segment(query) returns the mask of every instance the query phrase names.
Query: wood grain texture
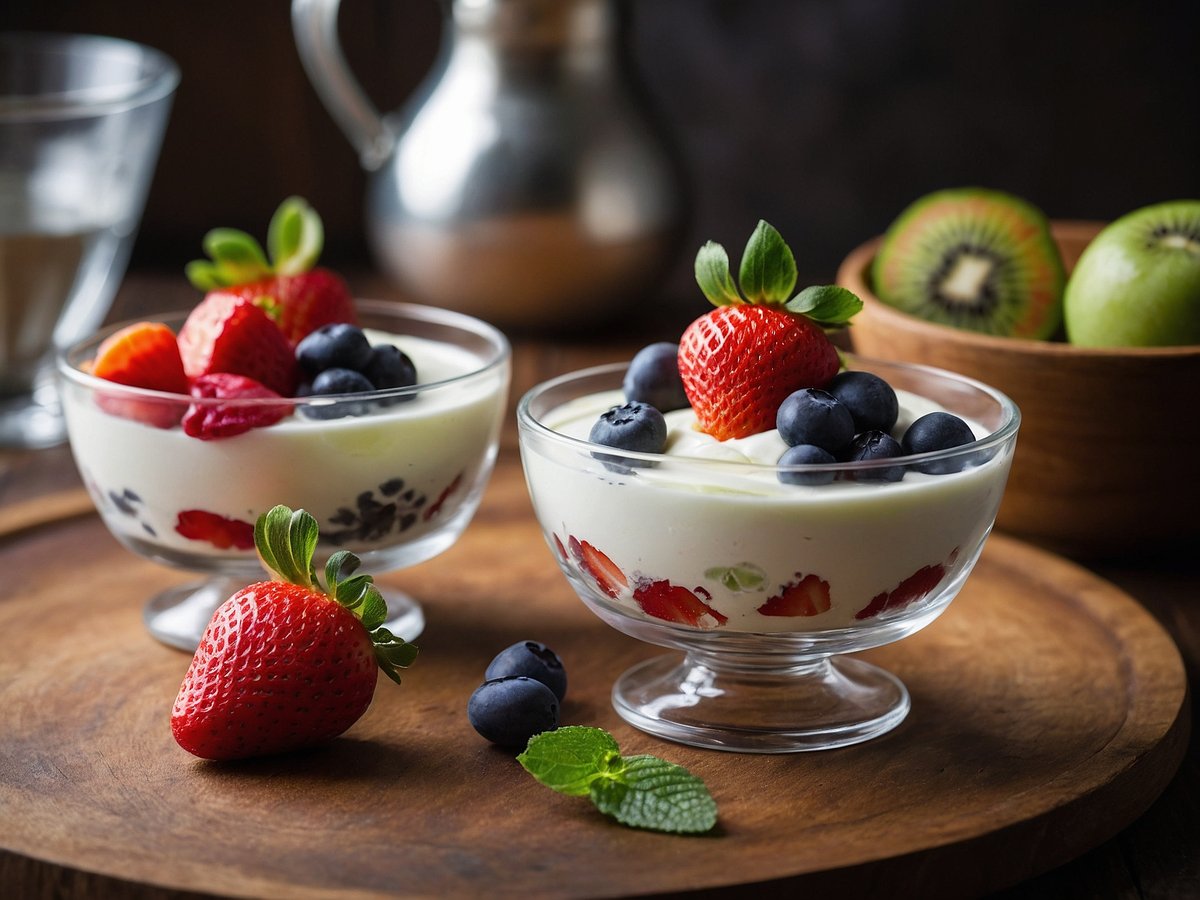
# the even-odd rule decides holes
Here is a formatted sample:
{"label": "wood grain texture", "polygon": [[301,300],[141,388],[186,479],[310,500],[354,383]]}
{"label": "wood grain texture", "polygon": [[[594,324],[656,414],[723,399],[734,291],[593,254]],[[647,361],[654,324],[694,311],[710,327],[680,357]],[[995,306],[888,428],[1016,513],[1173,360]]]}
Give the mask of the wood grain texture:
{"label": "wood grain texture", "polygon": [[[93,515],[0,536],[0,565],[37,576],[0,600],[0,704],[4,732],[0,771],[0,874],[25,896],[163,896],[178,891],[212,895],[362,898],[393,896],[586,896],[712,890],[754,883],[769,892],[835,889],[861,896],[967,896],[1009,885],[1051,868],[1108,839],[1145,810],[1172,777],[1188,741],[1185,675],[1179,654],[1160,625],[1126,594],[1085,570],[1021,543],[995,535],[960,598],[924,633],[865,655],[902,676],[913,695],[913,713],[898,730],[871,743],[826,753],[771,757],[733,755],[663,743],[623,725],[608,705],[610,683],[628,666],[657,652],[606,628],[575,599],[538,534],[515,456],[505,453],[476,520],[454,549],[416,568],[378,578],[421,597],[428,621],[420,658],[399,688],[382,682],[371,710],[348,734],[315,752],[222,766],[194,760],[173,744],[168,713],[189,658],[149,639],[139,620],[143,599],[182,577],[122,551]],[[465,704],[493,653],[523,637],[543,640],[561,652],[572,678],[563,721],[609,727],[626,752],[652,752],[687,766],[708,782],[721,809],[717,834],[687,839],[624,829],[599,815],[585,801],[558,796],[535,784],[506,753],[483,743],[465,721]]]}
{"label": "wood grain texture", "polygon": [[[865,356],[937,366],[980,380],[1008,394],[1022,410],[1022,422],[1013,466],[996,526],[1069,555],[1090,559],[1192,545],[1200,535],[1200,481],[1171,465],[1154,465],[1153,460],[1192,459],[1200,442],[1200,416],[1180,414],[1195,407],[1195,394],[1200,381],[1200,346],[1120,349],[1077,348],[1064,343],[994,337],[929,323],[883,304],[868,287],[868,270],[881,240],[866,242],[845,259],[837,281],[863,298],[864,306],[849,330],[854,349]],[[1052,227],[1069,268],[1101,226],[1096,223],[1059,222]]]}

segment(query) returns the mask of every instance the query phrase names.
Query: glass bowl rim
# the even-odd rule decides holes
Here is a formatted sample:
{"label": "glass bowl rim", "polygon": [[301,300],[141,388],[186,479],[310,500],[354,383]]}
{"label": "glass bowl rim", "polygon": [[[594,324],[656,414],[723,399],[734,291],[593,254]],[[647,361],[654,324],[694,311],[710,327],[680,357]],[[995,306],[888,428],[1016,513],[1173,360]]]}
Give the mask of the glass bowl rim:
{"label": "glass bowl rim", "polygon": [[512,351],[509,341],[499,329],[480,319],[458,312],[420,304],[373,299],[355,298],[355,305],[362,312],[396,314],[406,318],[465,331],[488,342],[495,353],[484,364],[465,373],[448,378],[401,388],[299,397],[207,398],[131,386],[97,377],[79,368],[77,358],[86,347],[97,347],[108,336],[125,327],[142,322],[182,321],[191,311],[176,310],[154,313],[113,323],[56,353],[56,367],[60,377],[92,393],[101,392],[110,397],[146,399],[198,405],[215,405],[252,408],[260,406],[276,407],[283,403],[295,406],[328,406],[336,403],[384,400],[414,396],[484,377],[508,364]]}
{"label": "glass bowl rim", "polygon": [[1003,418],[1000,427],[975,442],[947,449],[885,459],[831,463],[783,465],[724,459],[667,455],[617,449],[554,431],[533,416],[530,407],[541,395],[576,380],[622,372],[628,368],[629,361],[603,364],[565,373],[543,381],[526,391],[516,407],[519,436],[532,435],[581,452],[602,453],[606,462],[617,463],[628,460],[631,466],[668,461],[673,468],[695,467],[741,473],[825,473],[866,472],[897,467],[914,468],[919,465],[973,455],[1002,446],[1015,439],[1021,420],[1021,413],[1015,402],[1001,391],[973,378],[931,366],[870,358],[842,351],[847,370],[856,359],[875,366],[914,372],[973,388],[998,403]]}

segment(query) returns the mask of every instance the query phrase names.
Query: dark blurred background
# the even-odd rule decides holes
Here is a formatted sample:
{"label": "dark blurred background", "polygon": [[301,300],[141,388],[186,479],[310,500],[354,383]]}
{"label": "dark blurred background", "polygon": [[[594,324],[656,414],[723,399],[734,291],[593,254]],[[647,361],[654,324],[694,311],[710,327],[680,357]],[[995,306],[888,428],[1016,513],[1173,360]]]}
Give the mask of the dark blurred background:
{"label": "dark blurred background", "polygon": [[[1037,204],[1051,217],[1108,219],[1150,202],[1200,196],[1200,2],[983,0],[631,0],[633,59],[688,165],[694,210],[686,246],[663,289],[668,298],[696,302],[690,264],[694,248],[710,237],[739,250],[758,217],[774,223],[796,251],[803,278],[830,281],[846,252],[883,229],[907,203],[933,188],[974,184],[1009,190]],[[184,73],[132,266],[177,270],[198,254],[202,233],[218,223],[263,234],[273,208],[289,193],[305,195],[324,216],[328,235],[325,263],[349,266],[370,265],[362,227],[365,175],[303,74],[290,29],[289,0],[208,0],[202,3],[132,0],[10,0],[0,8],[0,28],[92,32],[150,43],[176,58]],[[387,111],[399,105],[429,70],[443,29],[436,0],[343,0],[341,32],[347,56],[377,105]]]}

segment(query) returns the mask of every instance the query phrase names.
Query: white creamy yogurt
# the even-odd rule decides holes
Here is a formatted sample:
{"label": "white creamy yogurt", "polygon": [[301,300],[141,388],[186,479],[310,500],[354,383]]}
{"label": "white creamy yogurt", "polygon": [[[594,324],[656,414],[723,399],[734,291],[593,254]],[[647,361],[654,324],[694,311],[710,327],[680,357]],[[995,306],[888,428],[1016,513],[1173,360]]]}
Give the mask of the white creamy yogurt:
{"label": "white creamy yogurt", "polygon": [[[821,486],[782,484],[773,465],[787,447],[775,431],[723,442],[697,431],[689,408],[667,414],[669,433],[666,453],[653,467],[605,467],[591,449],[544,437],[522,436],[524,461],[535,508],[567,571],[624,610],[670,620],[678,604],[690,610],[683,623],[697,627],[752,632],[816,632],[915,613],[931,604],[973,564],[997,511],[1011,459],[1012,443],[996,448],[988,459],[954,474],[928,475],[909,469],[899,482],[840,480]],[[618,390],[572,400],[544,415],[542,423],[555,432],[585,441],[599,413],[624,400]],[[925,398],[898,391],[902,412],[894,433],[898,437],[912,420],[939,407]],[[970,422],[978,437],[986,436],[987,428]]]}
{"label": "white creamy yogurt", "polygon": [[[393,343],[413,359],[421,385],[430,385],[413,399],[354,417],[321,420],[293,414],[276,424],[214,441],[189,437],[179,426],[166,430],[105,412],[93,392],[72,381],[64,386],[64,406],[78,467],[110,529],[123,541],[152,557],[193,567],[242,556],[251,567],[257,565],[253,548],[244,547],[245,527],[277,503],[307,510],[317,518],[323,542],[363,554],[416,540],[438,528],[477,487],[478,475],[490,466],[507,393],[507,367],[500,366],[464,379],[486,362],[465,349],[419,337],[367,331],[372,344]],[[240,535],[242,546],[218,546],[205,532]]]}

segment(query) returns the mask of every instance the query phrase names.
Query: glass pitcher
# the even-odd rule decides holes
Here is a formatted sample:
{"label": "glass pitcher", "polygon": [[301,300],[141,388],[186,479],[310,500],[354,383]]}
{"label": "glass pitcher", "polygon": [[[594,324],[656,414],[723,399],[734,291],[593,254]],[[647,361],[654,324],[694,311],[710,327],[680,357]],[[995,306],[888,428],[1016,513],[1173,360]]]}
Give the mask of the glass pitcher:
{"label": "glass pitcher", "polygon": [[684,182],[671,143],[647,108],[625,50],[626,13],[620,0],[442,0],[445,23],[439,59],[422,85],[398,112],[382,116],[362,90],[342,53],[337,32],[338,0],[293,0],[292,23],[301,60],[321,99],[358,152],[369,175],[366,211],[368,238],[380,267],[416,300],[477,315],[501,326],[558,331],[610,319],[644,297],[676,256],[686,214]]}

